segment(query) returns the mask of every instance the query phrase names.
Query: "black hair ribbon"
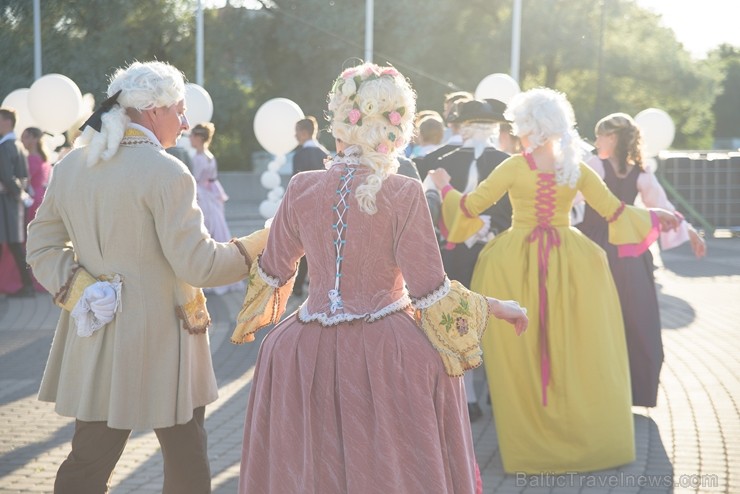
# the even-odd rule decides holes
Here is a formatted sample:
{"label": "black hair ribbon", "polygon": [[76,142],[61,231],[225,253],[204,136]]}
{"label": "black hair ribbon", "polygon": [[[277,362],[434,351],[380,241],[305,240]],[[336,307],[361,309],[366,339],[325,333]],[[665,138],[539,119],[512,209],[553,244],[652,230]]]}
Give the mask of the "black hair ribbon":
{"label": "black hair ribbon", "polygon": [[83,131],[88,125],[98,132],[101,132],[102,120],[102,116],[113,108],[114,105],[118,104],[117,100],[122,90],[118,90],[118,91],[101,103],[101,104],[82,125],[78,130]]}

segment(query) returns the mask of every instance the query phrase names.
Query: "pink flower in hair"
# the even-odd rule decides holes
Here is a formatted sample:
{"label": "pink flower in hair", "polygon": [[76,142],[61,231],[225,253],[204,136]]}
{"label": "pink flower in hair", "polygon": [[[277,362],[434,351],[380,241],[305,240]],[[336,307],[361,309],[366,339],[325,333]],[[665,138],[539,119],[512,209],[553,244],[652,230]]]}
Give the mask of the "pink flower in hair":
{"label": "pink flower in hair", "polygon": [[399,76],[400,74],[395,68],[391,67],[387,67],[382,70],[380,75],[386,75],[394,77]]}
{"label": "pink flower in hair", "polygon": [[378,75],[376,67],[373,65],[367,65],[364,70],[363,74],[361,75],[364,77],[368,77],[372,75]]}
{"label": "pink flower in hair", "polygon": [[381,143],[376,147],[376,151],[383,154],[387,154],[389,152],[389,148],[388,147],[385,143]]}
{"label": "pink flower in hair", "polygon": [[350,124],[355,125],[361,118],[361,113],[358,108],[354,108],[348,112],[348,120]]}
{"label": "pink flower in hair", "polygon": [[391,124],[395,126],[399,125],[401,121],[402,116],[401,115],[398,111],[393,111],[389,113],[388,118]]}
{"label": "pink flower in hair", "polygon": [[398,136],[400,137],[397,137],[394,143],[394,145],[398,148],[402,147],[404,143],[404,140],[402,136]]}
{"label": "pink flower in hair", "polygon": [[342,72],[341,77],[344,79],[350,79],[357,75],[358,75],[357,72],[356,68],[352,67],[347,69]]}

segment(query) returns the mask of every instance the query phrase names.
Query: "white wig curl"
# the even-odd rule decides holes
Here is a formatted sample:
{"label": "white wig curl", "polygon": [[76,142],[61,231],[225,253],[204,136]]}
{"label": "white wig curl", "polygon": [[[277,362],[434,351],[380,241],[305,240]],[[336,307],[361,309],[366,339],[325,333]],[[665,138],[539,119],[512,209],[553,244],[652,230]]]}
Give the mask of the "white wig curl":
{"label": "white wig curl", "polygon": [[528,153],[549,141],[553,141],[556,145],[556,182],[561,185],[567,185],[575,187],[580,176],[579,164],[582,156],[581,145],[581,139],[574,127],[576,122],[573,109],[564,94],[548,88],[536,88],[518,94],[510,101],[505,112],[505,117],[513,122],[513,132],[520,137],[527,137],[529,141]]}
{"label": "white wig curl", "polygon": [[185,82],[183,74],[173,66],[163,62],[153,61],[144,63],[135,62],[125,68],[119,68],[113,75],[107,91],[108,98],[120,90],[121,92],[117,99],[118,104],[102,116],[101,132],[97,132],[88,125],[75,143],[76,147],[87,145],[87,164],[92,167],[101,160],[108,160],[116,153],[130,119],[126,113],[126,108],[140,111],[174,105],[185,98]]}
{"label": "white wig curl", "polygon": [[487,142],[498,136],[498,123],[480,122],[470,122],[466,123],[462,123],[459,132],[464,141],[472,140],[482,142]]}
{"label": "white wig curl", "polygon": [[367,63],[345,70],[336,80],[328,96],[328,115],[333,135],[348,144],[359,146],[362,152],[360,162],[373,170],[364,183],[357,188],[355,194],[361,210],[372,215],[377,211],[375,197],[387,175],[397,172],[399,164],[396,158],[397,152],[407,145],[413,132],[416,96],[408,81],[394,67],[382,67]]}

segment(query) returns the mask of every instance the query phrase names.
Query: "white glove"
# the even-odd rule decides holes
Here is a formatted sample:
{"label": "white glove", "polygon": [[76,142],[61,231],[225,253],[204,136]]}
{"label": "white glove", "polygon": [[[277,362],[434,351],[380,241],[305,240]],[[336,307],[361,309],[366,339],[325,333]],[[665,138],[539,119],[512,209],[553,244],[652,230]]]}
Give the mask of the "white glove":
{"label": "white glove", "polygon": [[121,310],[120,296],[121,286],[120,278],[116,276],[111,282],[103,281],[92,284],[85,289],[82,296],[70,314],[75,320],[77,327],[77,335],[83,337],[88,337],[113,320],[116,312]]}

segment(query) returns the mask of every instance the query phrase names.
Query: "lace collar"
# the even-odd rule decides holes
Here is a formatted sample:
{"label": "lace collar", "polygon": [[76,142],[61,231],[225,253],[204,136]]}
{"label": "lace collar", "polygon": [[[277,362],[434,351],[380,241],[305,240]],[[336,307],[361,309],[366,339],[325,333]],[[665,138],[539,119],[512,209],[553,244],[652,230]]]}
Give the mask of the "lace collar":
{"label": "lace collar", "polygon": [[340,164],[353,165],[360,165],[362,156],[361,149],[359,146],[353,145],[348,147],[342,152],[338,153],[333,157],[330,158],[325,161],[325,168],[329,170],[332,166]]}

